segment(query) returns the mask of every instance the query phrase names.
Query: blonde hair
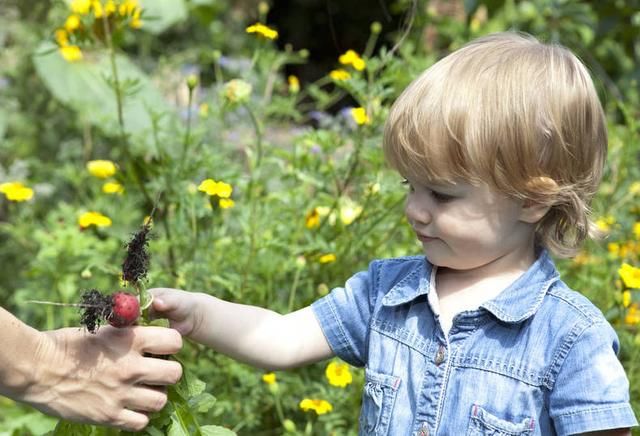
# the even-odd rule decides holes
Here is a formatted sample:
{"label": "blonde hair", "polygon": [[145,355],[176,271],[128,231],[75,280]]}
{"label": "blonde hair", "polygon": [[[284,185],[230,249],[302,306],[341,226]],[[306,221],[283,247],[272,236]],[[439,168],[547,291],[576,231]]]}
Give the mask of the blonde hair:
{"label": "blonde hair", "polygon": [[589,218],[589,205],[601,179],[607,151],[606,120],[593,83],[585,66],[567,49],[558,45],[544,44],[529,35],[506,32],[486,36],[473,41],[434,64],[409,85],[392,106],[384,131],[384,151],[389,164],[401,173],[416,180],[454,182],[459,179],[475,184],[483,182],[510,197],[550,206],[549,212],[536,224],[536,242],[559,256],[567,257],[575,254],[584,240],[597,235],[596,227]]}

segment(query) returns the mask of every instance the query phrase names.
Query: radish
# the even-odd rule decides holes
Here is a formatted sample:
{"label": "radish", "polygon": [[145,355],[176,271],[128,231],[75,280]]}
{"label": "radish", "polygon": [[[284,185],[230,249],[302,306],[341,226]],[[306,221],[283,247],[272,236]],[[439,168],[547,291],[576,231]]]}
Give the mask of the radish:
{"label": "radish", "polygon": [[125,327],[134,324],[137,320],[140,314],[140,306],[138,298],[133,294],[125,292],[115,292],[111,298],[111,314],[107,317],[109,324],[115,327]]}

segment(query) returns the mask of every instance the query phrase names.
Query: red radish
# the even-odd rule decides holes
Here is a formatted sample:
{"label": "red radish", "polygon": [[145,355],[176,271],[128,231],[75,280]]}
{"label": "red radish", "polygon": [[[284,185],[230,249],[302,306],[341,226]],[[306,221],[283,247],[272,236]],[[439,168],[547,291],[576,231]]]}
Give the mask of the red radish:
{"label": "red radish", "polygon": [[117,292],[112,295],[112,310],[108,320],[111,325],[115,327],[124,327],[132,325],[138,318],[140,314],[140,306],[138,298],[134,295],[126,292]]}

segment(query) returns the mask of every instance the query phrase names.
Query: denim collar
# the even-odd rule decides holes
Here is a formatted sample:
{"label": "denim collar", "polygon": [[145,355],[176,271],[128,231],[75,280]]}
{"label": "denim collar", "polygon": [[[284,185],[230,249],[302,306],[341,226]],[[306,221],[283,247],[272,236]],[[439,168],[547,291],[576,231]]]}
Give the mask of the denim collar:
{"label": "denim collar", "polygon": [[[495,298],[480,305],[500,320],[507,323],[518,323],[524,321],[535,313],[540,306],[548,289],[555,281],[559,280],[559,275],[549,254],[546,249],[539,249],[537,259],[526,272]],[[425,259],[389,291],[382,300],[383,306],[395,306],[410,302],[423,295],[428,295],[430,288],[430,277],[433,266]]]}

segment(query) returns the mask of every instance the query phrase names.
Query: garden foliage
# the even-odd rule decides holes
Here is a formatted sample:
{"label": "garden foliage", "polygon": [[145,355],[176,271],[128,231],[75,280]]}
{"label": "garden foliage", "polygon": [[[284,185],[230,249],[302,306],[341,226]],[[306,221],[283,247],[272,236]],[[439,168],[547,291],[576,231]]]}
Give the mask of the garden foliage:
{"label": "garden foliage", "polygon": [[[604,182],[593,206],[600,227],[610,235],[603,241],[589,243],[576,258],[559,262],[566,282],[592,299],[615,327],[622,343],[620,357],[629,375],[634,409],[640,415],[640,103],[637,35],[640,30],[639,1],[622,2],[489,0],[456,2],[394,1],[393,8],[407,18],[402,28],[375,23],[360,32],[369,35],[367,43],[336,55],[335,68],[312,83],[284,73],[287,66],[314,62],[314,53],[279,42],[277,29],[269,23],[268,4],[222,0],[6,1],[0,19],[0,304],[40,330],[80,325],[77,310],[26,304],[27,299],[73,303],[89,288],[138,291],[144,303],[146,286],[165,286],[209,293],[228,300],[263,306],[283,313],[305,307],[375,259],[421,252],[402,214],[405,192],[400,177],[385,167],[380,146],[382,127],[390,104],[409,81],[441,56],[479,35],[509,29],[529,31],[544,40],[560,42],[577,52],[593,72],[610,120],[609,158]],[[336,360],[286,372],[267,373],[236,362],[190,342],[177,358],[184,364],[185,376],[146,431],[149,435],[302,434],[356,434],[363,372]],[[51,434],[108,435],[116,431],[62,423],[6,399],[0,399],[0,435]],[[126,242],[145,224],[149,224],[147,278],[135,286],[121,281]],[[444,10],[443,3],[457,3],[458,10]],[[320,28],[317,37],[330,37]]]}

